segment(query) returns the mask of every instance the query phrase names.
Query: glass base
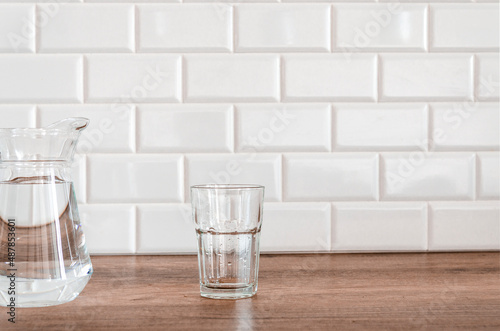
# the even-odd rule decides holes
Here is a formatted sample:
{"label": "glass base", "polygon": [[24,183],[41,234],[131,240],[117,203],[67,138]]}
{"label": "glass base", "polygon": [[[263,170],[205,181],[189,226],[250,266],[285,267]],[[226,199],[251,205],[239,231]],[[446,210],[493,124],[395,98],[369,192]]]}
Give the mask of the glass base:
{"label": "glass base", "polygon": [[225,288],[218,288],[208,287],[204,285],[200,285],[201,296],[206,298],[217,299],[240,299],[247,298],[251,297],[256,294],[257,290],[254,285],[250,285],[246,287],[229,289]]}
{"label": "glass base", "polygon": [[[69,280],[27,279],[18,278],[15,283],[16,294],[14,302],[16,308],[46,307],[63,304],[74,300],[82,291],[90,279],[91,274]],[[10,284],[6,277],[0,277],[0,306],[8,306],[12,301],[8,292],[2,290],[8,288]]]}

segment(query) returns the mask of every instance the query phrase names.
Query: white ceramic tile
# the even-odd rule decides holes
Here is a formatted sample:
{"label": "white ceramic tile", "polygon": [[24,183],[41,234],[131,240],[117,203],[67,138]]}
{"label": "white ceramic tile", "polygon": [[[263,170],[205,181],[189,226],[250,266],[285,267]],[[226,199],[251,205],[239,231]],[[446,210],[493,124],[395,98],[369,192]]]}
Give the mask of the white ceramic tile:
{"label": "white ceramic tile", "polygon": [[232,50],[232,6],[225,4],[214,5],[210,4],[188,4],[174,5],[138,5],[139,25],[139,51],[145,52],[152,51],[182,51],[191,52],[195,51],[216,52],[227,52]]}
{"label": "white ceramic tile", "polygon": [[124,205],[116,204],[114,205],[80,205],[79,210],[80,218],[83,226],[82,228],[85,235],[85,240],[90,254],[126,254],[135,253],[135,207],[131,205]]}
{"label": "white ceramic tile", "polygon": [[[306,0],[277,0],[285,3],[289,3],[293,2],[298,3],[306,3],[310,1]],[[326,2],[330,3],[341,2],[347,2],[344,0],[314,0],[314,2]],[[353,0],[348,2],[362,2],[366,3],[371,2],[375,2],[378,0]],[[393,1],[395,0],[390,0]]]}
{"label": "white ceramic tile", "polygon": [[477,198],[487,200],[493,199],[500,200],[500,154],[497,152],[484,152],[477,154],[478,162],[477,174],[478,178],[478,189]]}
{"label": "white ceramic tile", "polygon": [[[38,42],[38,50],[43,52],[134,52],[134,5],[96,4],[68,4],[59,6],[56,13],[52,17],[48,16],[45,24],[40,23]],[[42,15],[54,6],[50,4],[40,4],[38,8],[38,16]]]}
{"label": "white ceramic tile", "polygon": [[230,183],[238,183],[257,184],[265,186],[265,201],[279,201],[281,198],[281,156],[273,154],[269,154],[261,155],[253,153],[254,154],[222,154],[190,155],[186,156],[187,179],[186,192],[186,200],[189,200],[189,186],[200,184],[215,183],[221,184]]}
{"label": "white ceramic tile", "polygon": [[85,0],[0,0],[0,3],[21,3],[25,2],[36,3],[73,3],[82,2]]}
{"label": "white ceramic tile", "polygon": [[334,130],[333,128],[335,149],[340,150],[406,150],[427,149],[427,106],[424,104],[334,104]]}
{"label": "white ceramic tile", "polygon": [[347,203],[334,203],[333,210],[332,250],[362,251],[419,251],[427,249],[427,205],[423,203],[363,202],[352,202]]}
{"label": "white ceramic tile", "polygon": [[0,105],[0,128],[19,128],[36,127],[36,107],[32,105]]}
{"label": "white ceramic tile", "polygon": [[[451,2],[455,3],[466,2],[472,2],[491,1],[489,0],[427,0],[424,2],[432,3],[442,3]],[[399,0],[399,2],[403,3],[414,2],[423,2],[422,0]],[[395,3],[395,1],[393,0],[377,0],[380,2],[390,2]]]}
{"label": "white ceramic tile", "polygon": [[479,100],[484,101],[489,100],[498,101],[500,97],[500,78],[499,53],[493,53],[491,54],[476,54],[476,70],[477,68],[476,77],[476,96]]}
{"label": "white ceramic tile", "polygon": [[284,55],[284,97],[285,101],[317,100],[325,100],[329,101],[346,100],[374,101],[376,98],[376,69],[377,63],[376,56],[371,54],[353,54],[349,57],[339,54],[322,55],[320,54],[302,54],[298,55]]}
{"label": "white ceramic tile", "polygon": [[6,4],[4,5],[0,5],[0,52],[34,52],[35,48],[35,6],[30,4]]}
{"label": "white ceramic tile", "polygon": [[329,51],[330,47],[330,6],[322,4],[278,4],[274,5],[264,4],[241,4],[236,7],[235,15],[236,29],[236,51]]}
{"label": "white ceramic tile", "polygon": [[246,0],[241,1],[229,0],[183,0],[183,2],[188,3],[213,3],[217,5],[217,4],[222,3],[239,3],[246,2],[265,3],[276,2],[280,2],[280,0],[254,0],[250,1]]}
{"label": "white ceramic tile", "polygon": [[279,73],[279,57],[274,55],[189,55],[185,57],[186,87],[185,94],[187,101],[278,101],[280,92]]}
{"label": "white ceramic tile", "polygon": [[146,102],[178,102],[181,98],[181,57],[177,55],[134,55],[90,55],[86,57],[87,63],[87,99],[91,102],[137,103]]}
{"label": "white ceramic tile", "polygon": [[163,204],[161,205],[142,205],[138,206],[137,234],[137,252],[141,254],[180,253],[196,253],[197,249],[196,232],[191,217],[191,208],[190,204]]}
{"label": "white ceramic tile", "polygon": [[250,0],[252,1],[246,0],[242,0],[238,1],[232,0],[183,0],[184,3],[212,3],[215,5],[227,3],[254,3],[263,3],[280,2],[280,0]]}
{"label": "white ceramic tile", "polygon": [[427,4],[401,4],[397,6],[385,4],[356,4],[347,3],[333,5],[334,37],[335,51],[376,51],[401,50],[426,51],[427,19]]}
{"label": "white ceramic tile", "polygon": [[21,103],[32,102],[81,102],[83,90],[82,60],[81,56],[73,55],[0,55],[0,102],[17,102]]}
{"label": "white ceramic tile", "polygon": [[94,3],[127,3],[131,2],[138,3],[179,3],[183,1],[181,0],[84,0],[85,2]]}
{"label": "white ceramic tile", "polygon": [[264,205],[263,218],[263,222],[261,236],[261,251],[266,252],[322,252],[330,250],[331,216],[331,206],[327,203],[267,203]]}
{"label": "white ceramic tile", "polygon": [[473,56],[469,54],[384,54],[380,56],[381,66],[380,73],[381,77],[380,96],[381,100],[422,100],[426,101],[431,100],[455,100],[460,101],[472,99],[472,91],[473,81],[472,70]]}
{"label": "white ceramic tile", "polygon": [[431,32],[430,44],[431,50],[462,50],[464,49],[478,51],[498,51],[500,35],[499,32],[499,5],[498,4],[434,4],[430,5],[430,34]]}
{"label": "white ceramic tile", "polygon": [[436,202],[430,204],[429,233],[429,250],[433,251],[495,250],[500,250],[500,205],[498,201],[493,202]]}
{"label": "white ceramic tile", "polygon": [[46,126],[57,121],[70,117],[84,117],[90,119],[90,124],[82,133],[77,148],[77,153],[104,153],[133,152],[135,148],[135,111],[134,106],[126,105],[109,105],[45,105],[39,106],[39,122],[42,126]]}
{"label": "white ceramic tile", "polygon": [[475,159],[473,153],[445,153],[417,151],[409,153],[381,153],[381,199],[386,200],[471,200],[474,195],[474,167]]}
{"label": "white ceramic tile", "polygon": [[284,184],[284,201],[314,201],[347,200],[376,200],[378,195],[378,156],[373,153],[360,153],[354,154],[338,153],[336,154],[313,154],[285,155],[283,161],[284,172],[283,176]]}
{"label": "white ceramic tile", "polygon": [[183,202],[183,164],[182,156],[174,155],[96,155],[88,155],[88,202],[93,203],[103,202],[108,203],[139,202]]}
{"label": "white ceramic tile", "polygon": [[231,152],[233,148],[233,110],[231,105],[143,105],[138,108],[138,148],[140,152]]}
{"label": "white ceramic tile", "polygon": [[432,142],[435,150],[498,150],[500,146],[500,105],[497,103],[448,103],[444,104],[435,104],[431,106],[432,110]]}
{"label": "white ceramic tile", "polygon": [[236,106],[236,127],[238,152],[301,151],[329,151],[331,143],[331,115],[330,105],[326,104],[242,104]]}

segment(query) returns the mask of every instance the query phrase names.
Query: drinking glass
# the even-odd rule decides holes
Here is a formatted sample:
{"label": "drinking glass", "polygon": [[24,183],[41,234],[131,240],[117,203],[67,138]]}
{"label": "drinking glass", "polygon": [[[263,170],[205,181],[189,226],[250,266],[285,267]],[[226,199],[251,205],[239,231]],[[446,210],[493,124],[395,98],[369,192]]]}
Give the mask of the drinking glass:
{"label": "drinking glass", "polygon": [[191,186],[191,192],[193,218],[196,230],[198,242],[198,255],[201,296],[216,299],[237,299],[251,297],[257,292],[258,280],[260,232],[262,227],[264,187],[259,185],[229,184],[225,185],[210,184]]}

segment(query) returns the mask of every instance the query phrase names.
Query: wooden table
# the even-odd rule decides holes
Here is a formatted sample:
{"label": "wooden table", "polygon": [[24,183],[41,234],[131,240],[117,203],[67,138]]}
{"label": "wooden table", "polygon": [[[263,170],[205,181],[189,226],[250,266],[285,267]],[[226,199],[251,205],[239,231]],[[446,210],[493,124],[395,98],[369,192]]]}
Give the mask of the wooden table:
{"label": "wooden table", "polygon": [[45,308],[18,309],[16,326],[7,322],[6,308],[0,308],[0,330],[264,330],[269,330],[394,329],[483,329],[500,330],[500,253],[445,253],[421,254],[329,254],[307,255],[263,255],[261,259],[259,290],[255,297],[241,300],[212,300],[199,297],[197,262],[196,256],[93,256],[95,274],[83,292],[75,301],[63,305]]}

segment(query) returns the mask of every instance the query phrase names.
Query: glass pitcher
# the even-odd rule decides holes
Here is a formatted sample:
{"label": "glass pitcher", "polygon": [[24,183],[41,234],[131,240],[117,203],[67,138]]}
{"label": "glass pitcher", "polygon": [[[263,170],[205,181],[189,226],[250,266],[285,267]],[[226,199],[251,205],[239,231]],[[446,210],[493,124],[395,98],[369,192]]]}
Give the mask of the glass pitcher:
{"label": "glass pitcher", "polygon": [[76,146],[81,132],[89,125],[89,120],[84,118],[68,118],[44,128],[0,129],[0,306],[37,307],[61,304],[75,299],[87,284],[93,271],[79,217],[71,174],[71,167]]}

